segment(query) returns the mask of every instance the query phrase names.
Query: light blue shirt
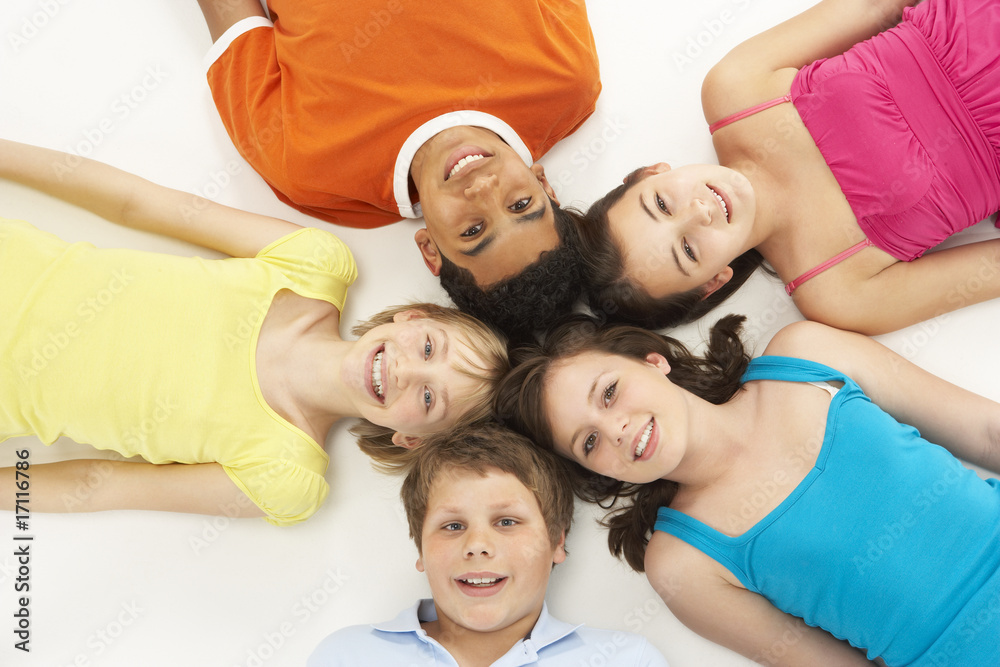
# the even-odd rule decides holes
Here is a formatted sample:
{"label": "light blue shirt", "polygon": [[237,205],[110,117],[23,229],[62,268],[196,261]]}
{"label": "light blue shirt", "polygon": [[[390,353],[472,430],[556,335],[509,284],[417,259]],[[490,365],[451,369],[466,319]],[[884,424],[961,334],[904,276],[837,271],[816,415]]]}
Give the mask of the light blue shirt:
{"label": "light blue shirt", "polygon": [[[370,667],[458,667],[458,663],[445,649],[422,629],[420,623],[437,620],[437,614],[432,600],[424,599],[402,612],[394,619],[388,622],[347,627],[331,634],[318,645],[307,663],[307,667],[365,666]],[[602,630],[571,625],[550,617],[544,604],[540,616],[528,638],[520,641],[490,667],[516,667],[531,665],[578,667],[582,665],[604,665],[610,667],[668,667],[666,660],[644,637],[626,632]]]}

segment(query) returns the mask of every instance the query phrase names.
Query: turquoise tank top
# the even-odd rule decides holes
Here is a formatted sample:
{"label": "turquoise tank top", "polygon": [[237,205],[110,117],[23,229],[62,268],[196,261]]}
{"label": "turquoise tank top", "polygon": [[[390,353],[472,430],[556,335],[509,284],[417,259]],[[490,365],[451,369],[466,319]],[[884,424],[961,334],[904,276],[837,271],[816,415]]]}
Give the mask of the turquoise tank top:
{"label": "turquoise tank top", "polygon": [[873,403],[850,378],[822,364],[792,358],[770,356],[753,359],[743,379],[803,382],[839,381],[845,384],[831,399],[824,436],[814,468],[781,504],[743,535],[732,538],[674,509],[659,508],[655,529],[674,535],[710,556],[733,573],[748,590],[761,594],[776,607],[861,648],[873,659],[881,656],[889,666],[975,667],[1000,664],[1000,480],[983,480],[944,449],[923,439],[914,428],[897,422]]}

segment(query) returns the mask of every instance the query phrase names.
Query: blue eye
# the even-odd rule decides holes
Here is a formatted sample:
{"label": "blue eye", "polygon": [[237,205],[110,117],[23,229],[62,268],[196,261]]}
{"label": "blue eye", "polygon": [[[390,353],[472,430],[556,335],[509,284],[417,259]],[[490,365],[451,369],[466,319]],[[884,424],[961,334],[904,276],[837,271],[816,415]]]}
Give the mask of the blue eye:
{"label": "blue eye", "polygon": [[428,338],[425,343],[424,352],[424,356],[425,360],[430,358],[433,351],[433,345],[430,339]]}
{"label": "blue eye", "polygon": [[432,394],[429,389],[425,388],[423,396],[425,404],[425,408],[429,411],[432,404]]}
{"label": "blue eye", "polygon": [[515,519],[507,518],[499,520],[498,524],[503,527],[511,527],[516,526],[517,522]]}
{"label": "blue eye", "polygon": [[457,531],[463,529],[464,526],[458,522],[451,522],[443,526],[444,530],[449,531]]}

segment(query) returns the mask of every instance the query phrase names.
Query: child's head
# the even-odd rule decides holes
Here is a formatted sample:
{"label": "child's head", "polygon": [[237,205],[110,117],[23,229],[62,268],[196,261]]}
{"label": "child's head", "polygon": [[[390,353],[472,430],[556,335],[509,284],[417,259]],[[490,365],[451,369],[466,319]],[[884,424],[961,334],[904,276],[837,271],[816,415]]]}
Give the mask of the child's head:
{"label": "child's head", "polygon": [[[683,425],[685,402],[677,397],[677,387],[718,405],[730,399],[740,388],[742,375],[749,361],[738,334],[743,318],[732,314],[719,321],[712,330],[706,357],[693,356],[680,342],[645,329],[623,326],[600,329],[590,318],[577,317],[551,331],[540,346],[518,350],[515,361],[519,362],[498,388],[495,412],[505,424],[531,438],[540,446],[576,462],[570,468],[575,492],[581,499],[606,505],[622,497],[632,498],[626,509],[607,521],[612,552],[617,555],[624,552],[630,565],[641,572],[645,543],[658,507],[669,503],[676,485],[662,480],[669,465],[686,447]],[[612,442],[627,430],[631,459],[617,446],[599,448],[589,457],[580,453],[583,442],[593,434]],[[576,378],[581,369],[587,369],[590,375]],[[639,377],[634,372],[640,365],[645,372]]]}
{"label": "child's head", "polygon": [[401,490],[411,533],[419,552],[418,569],[426,573],[441,620],[476,632],[494,632],[518,626],[526,635],[540,612],[551,568],[565,558],[564,541],[573,517],[573,492],[562,463],[523,437],[489,422],[433,439],[420,448]]}
{"label": "child's head", "polygon": [[[591,205],[579,229],[582,261],[590,306],[601,319],[656,329],[670,327],[696,320],[734,293],[764,261],[755,249],[744,250],[748,216],[751,223],[754,210],[752,189],[739,173],[713,165],[696,165],[673,170],[663,164],[637,169],[626,177],[622,184]],[[654,179],[674,181],[651,189]],[[726,204],[718,203],[724,192]]]}
{"label": "child's head", "polygon": [[514,341],[528,339],[534,330],[546,328],[562,316],[570,312],[580,297],[582,282],[579,248],[578,229],[582,215],[571,208],[560,208],[556,200],[549,200],[560,243],[514,274],[487,286],[479,285],[469,271],[454,264],[443,255],[440,271],[441,284],[458,307],[501,330]]}
{"label": "child's head", "polygon": [[359,337],[356,355],[361,361],[346,372],[361,376],[369,399],[359,405],[363,420],[351,429],[361,448],[386,470],[404,469],[412,455],[413,448],[428,436],[462,425],[482,421],[490,415],[493,391],[497,383],[509,369],[506,344],[501,335],[474,318],[455,309],[428,303],[418,303],[388,309],[355,327],[352,332]]}

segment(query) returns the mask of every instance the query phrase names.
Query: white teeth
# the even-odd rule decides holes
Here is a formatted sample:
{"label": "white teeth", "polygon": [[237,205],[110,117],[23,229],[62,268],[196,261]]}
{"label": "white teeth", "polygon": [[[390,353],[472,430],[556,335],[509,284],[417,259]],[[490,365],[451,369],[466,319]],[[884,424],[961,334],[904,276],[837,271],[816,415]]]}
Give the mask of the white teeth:
{"label": "white teeth", "polygon": [[654,422],[650,421],[643,433],[635,450],[635,458],[638,459],[644,452],[652,432]]}
{"label": "white teeth", "polygon": [[460,159],[447,176],[451,178],[461,171],[466,165],[479,160],[484,159],[485,155],[471,155]]}
{"label": "white teeth", "polygon": [[728,221],[729,215],[728,208],[724,200],[718,192],[711,188],[709,188],[718,201]]}
{"label": "white teeth", "polygon": [[372,379],[371,377],[372,386],[376,394],[380,398],[384,398],[382,383],[382,376],[381,369],[383,352],[381,350],[375,354],[372,367]]}
{"label": "white teeth", "polygon": [[475,586],[487,586],[492,585],[500,581],[500,578],[470,578],[462,580],[467,584]]}

